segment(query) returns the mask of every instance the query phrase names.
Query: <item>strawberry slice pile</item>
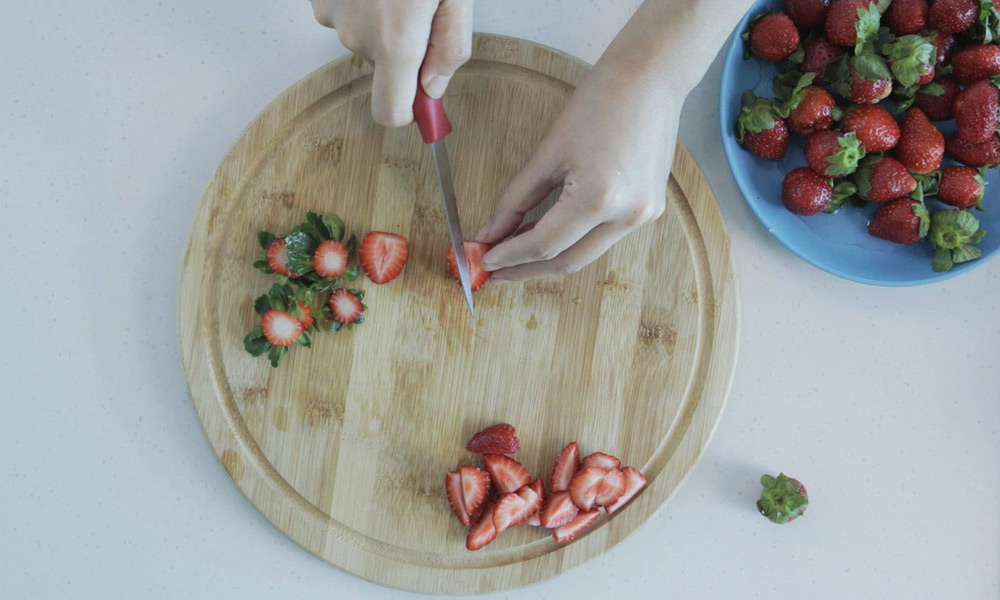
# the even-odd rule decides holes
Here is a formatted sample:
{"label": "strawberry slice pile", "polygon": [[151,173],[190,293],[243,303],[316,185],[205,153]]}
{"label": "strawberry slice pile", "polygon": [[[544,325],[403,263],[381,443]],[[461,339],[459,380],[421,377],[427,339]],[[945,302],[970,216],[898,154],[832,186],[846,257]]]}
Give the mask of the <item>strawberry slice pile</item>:
{"label": "strawberry slice pile", "polygon": [[470,527],[465,544],[469,550],[477,550],[487,545],[507,529],[524,524],[550,529],[555,540],[560,543],[572,541],[597,520],[602,507],[609,516],[624,506],[645,487],[647,480],[639,471],[631,467],[621,468],[621,461],[613,455],[595,451],[581,459],[578,442],[569,443],[560,453],[551,471],[548,494],[541,479],[532,477],[522,464],[505,454],[516,453],[520,448],[515,428],[510,424],[502,423],[484,429],[471,438],[466,447],[471,452],[482,454],[485,470],[467,464],[445,475],[445,490],[449,504],[463,526]]}
{"label": "strawberry slice pile", "polygon": [[[872,210],[867,230],[873,236],[899,245],[927,241],[935,253],[930,268],[939,272],[982,256],[976,245],[985,235],[971,209],[983,210],[984,170],[1000,165],[1000,3],[986,0],[785,0],[785,11],[753,17],[744,35],[745,56],[776,63],[772,99],[745,92],[735,129],[736,139],[755,155],[776,161],[785,158],[792,135],[805,138],[805,166],[793,169],[784,177],[780,199],[786,209],[799,216],[836,212],[845,205]],[[935,122],[954,121],[956,132],[946,138]],[[965,167],[947,164],[952,159]]]}

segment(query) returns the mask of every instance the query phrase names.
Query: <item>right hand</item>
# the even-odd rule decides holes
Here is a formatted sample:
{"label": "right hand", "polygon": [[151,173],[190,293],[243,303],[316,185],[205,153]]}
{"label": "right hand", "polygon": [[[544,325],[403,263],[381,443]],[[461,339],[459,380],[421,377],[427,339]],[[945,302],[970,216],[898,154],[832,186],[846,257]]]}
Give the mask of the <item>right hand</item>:
{"label": "right hand", "polygon": [[472,43],[472,0],[312,0],[315,17],[319,23],[336,29],[340,40],[344,46],[373,63],[375,68],[372,86],[372,116],[377,123],[391,128],[406,125],[413,121],[412,110],[418,79],[427,95],[433,98],[441,98],[456,70],[470,58]]}

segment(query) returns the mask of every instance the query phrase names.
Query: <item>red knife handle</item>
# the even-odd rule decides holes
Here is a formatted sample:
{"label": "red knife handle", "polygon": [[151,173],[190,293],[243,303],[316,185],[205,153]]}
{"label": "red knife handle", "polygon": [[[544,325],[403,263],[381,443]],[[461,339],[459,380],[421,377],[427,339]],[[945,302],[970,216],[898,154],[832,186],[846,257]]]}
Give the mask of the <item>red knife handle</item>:
{"label": "red knife handle", "polygon": [[413,106],[414,117],[424,143],[430,144],[448,135],[452,130],[450,122],[445,112],[441,99],[433,99],[426,94],[418,80],[416,95]]}

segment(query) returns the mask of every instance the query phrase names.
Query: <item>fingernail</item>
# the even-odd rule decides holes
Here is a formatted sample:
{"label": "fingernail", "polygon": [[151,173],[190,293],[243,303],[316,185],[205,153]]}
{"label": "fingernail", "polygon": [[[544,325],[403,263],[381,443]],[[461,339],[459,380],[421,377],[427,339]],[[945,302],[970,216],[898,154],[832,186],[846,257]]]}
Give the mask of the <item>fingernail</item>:
{"label": "fingernail", "polygon": [[445,92],[451,78],[438,75],[434,75],[429,78],[424,85],[425,92],[432,98],[441,98]]}

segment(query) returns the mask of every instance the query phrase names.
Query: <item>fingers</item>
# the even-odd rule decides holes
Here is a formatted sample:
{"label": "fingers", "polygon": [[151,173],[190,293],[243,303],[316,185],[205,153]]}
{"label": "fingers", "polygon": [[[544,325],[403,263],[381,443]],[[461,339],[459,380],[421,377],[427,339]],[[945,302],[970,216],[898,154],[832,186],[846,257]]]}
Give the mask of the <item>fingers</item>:
{"label": "fingers", "polygon": [[556,257],[550,260],[526,263],[496,271],[491,278],[494,283],[513,282],[549,276],[561,276],[573,273],[596,260],[629,231],[617,223],[604,223],[593,229],[575,244]]}
{"label": "fingers", "polygon": [[444,93],[455,71],[471,57],[472,45],[472,28],[473,0],[443,0],[435,14],[431,28],[429,43],[420,76],[424,91],[432,98],[440,98]]}
{"label": "fingers", "polygon": [[514,178],[498,199],[497,207],[490,222],[483,226],[476,236],[476,240],[491,244],[495,244],[515,231],[522,221],[526,213],[543,201],[550,192],[557,187],[555,177],[548,165],[543,149],[539,148],[526,165]]}
{"label": "fingers", "polygon": [[372,115],[374,120],[381,125],[388,127],[398,127],[406,125],[413,121],[412,107],[416,93],[417,79],[423,55],[399,54],[385,56],[376,62],[372,86]]}

